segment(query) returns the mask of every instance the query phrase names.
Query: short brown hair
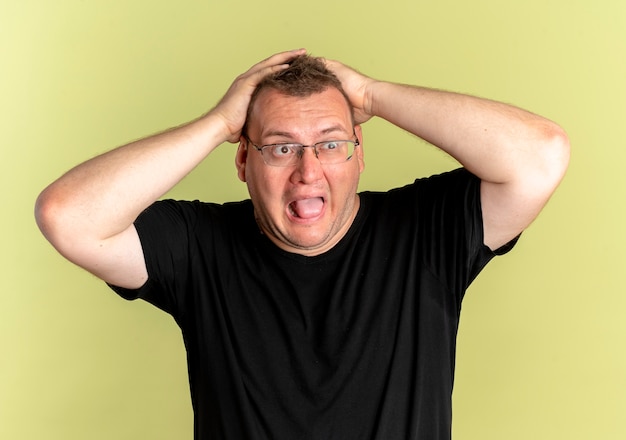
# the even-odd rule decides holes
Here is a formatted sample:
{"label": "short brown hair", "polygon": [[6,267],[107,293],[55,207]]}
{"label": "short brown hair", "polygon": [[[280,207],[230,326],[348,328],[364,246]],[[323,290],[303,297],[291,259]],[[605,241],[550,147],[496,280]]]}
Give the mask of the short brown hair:
{"label": "short brown hair", "polygon": [[264,89],[273,89],[288,96],[303,97],[307,97],[313,94],[323,92],[329,88],[334,88],[340,91],[344,96],[352,114],[352,118],[354,121],[353,110],[348,97],[343,88],[341,82],[334,73],[327,68],[322,58],[312,56],[307,54],[296,57],[289,64],[288,68],[267,76],[260,81],[251,97],[247,112],[246,121],[243,126],[242,133],[247,136],[248,121],[250,117],[252,109],[260,92]]}

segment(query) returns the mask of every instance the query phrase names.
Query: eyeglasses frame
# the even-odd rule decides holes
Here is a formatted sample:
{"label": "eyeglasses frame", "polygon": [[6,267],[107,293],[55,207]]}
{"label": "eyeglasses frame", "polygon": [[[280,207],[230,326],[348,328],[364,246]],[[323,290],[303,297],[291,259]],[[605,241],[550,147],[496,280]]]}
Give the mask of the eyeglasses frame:
{"label": "eyeglasses frame", "polygon": [[296,166],[297,162],[289,165],[275,165],[269,164],[263,154],[263,150],[268,147],[273,147],[285,145],[303,147],[299,156],[300,161],[304,153],[304,148],[312,148],[317,159],[319,160],[319,154],[317,148],[318,145],[333,142],[349,142],[354,144],[352,153],[346,158],[344,162],[337,162],[337,164],[343,163],[349,161],[353,156],[354,149],[361,145],[355,132],[353,132],[354,140],[336,140],[332,139],[330,140],[317,142],[311,145],[306,145],[298,143],[294,143],[290,142],[269,144],[258,146],[245,134],[243,136],[260,154],[265,164],[269,166],[280,167]]}

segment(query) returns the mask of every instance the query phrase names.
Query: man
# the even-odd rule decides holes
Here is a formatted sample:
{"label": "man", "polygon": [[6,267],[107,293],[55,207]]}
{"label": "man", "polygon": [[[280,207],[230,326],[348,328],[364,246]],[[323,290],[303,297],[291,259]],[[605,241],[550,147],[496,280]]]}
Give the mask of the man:
{"label": "man", "polygon": [[[461,302],[467,286],[494,255],[506,252],[544,206],[562,178],[568,163],[569,147],[564,131],[548,120],[507,105],[473,97],[374,80],[337,62],[311,58],[302,49],[273,55],[237,78],[216,108],[187,125],[127,145],[79,165],[44,190],[37,201],[36,216],[43,233],[64,256],[109,283],[123,298],[143,298],[171,314],[181,327],[187,349],[196,438],[262,439],[450,439],[455,342]],[[376,115],[434,144],[458,160],[464,168],[383,193],[357,193],[358,178],[365,167],[361,123]],[[156,201],[225,141],[240,142],[235,158],[239,178],[247,184],[251,200],[221,205],[197,202]]]}

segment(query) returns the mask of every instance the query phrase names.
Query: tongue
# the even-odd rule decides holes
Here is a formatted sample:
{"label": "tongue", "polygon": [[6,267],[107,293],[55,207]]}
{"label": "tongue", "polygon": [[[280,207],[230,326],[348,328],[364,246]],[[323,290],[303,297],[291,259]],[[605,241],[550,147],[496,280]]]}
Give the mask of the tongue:
{"label": "tongue", "polygon": [[298,200],[291,203],[291,208],[295,215],[298,217],[306,219],[313,218],[317,216],[322,212],[323,204],[323,198],[311,198],[309,199]]}

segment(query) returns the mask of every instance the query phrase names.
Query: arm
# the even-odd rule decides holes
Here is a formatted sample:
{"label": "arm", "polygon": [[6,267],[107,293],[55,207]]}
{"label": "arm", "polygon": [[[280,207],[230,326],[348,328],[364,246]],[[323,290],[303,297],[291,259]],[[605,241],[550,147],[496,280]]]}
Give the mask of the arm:
{"label": "arm", "polygon": [[128,144],[78,165],[47,187],[37,199],[35,210],[36,220],[44,235],[59,252],[71,261],[110,283],[127,288],[139,288],[147,279],[147,272],[140,243],[133,222],[142,211],[173,187],[217,147],[226,141],[235,142],[239,140],[250,97],[258,81],[268,74],[286,67],[285,63],[303,51],[291,51],[277,54],[257,64],[236,79],[217,106],[201,118],[175,129]]}
{"label": "arm", "polygon": [[564,174],[569,160],[569,141],[561,128],[547,119],[512,106],[497,102],[455,93],[378,81],[368,78],[337,62],[329,61],[329,65],[339,77],[355,109],[357,122],[363,122],[373,116],[379,116],[427,141],[448,153],[481,179],[481,197],[486,246],[497,249],[515,237],[534,220],[558,185]]}

